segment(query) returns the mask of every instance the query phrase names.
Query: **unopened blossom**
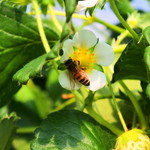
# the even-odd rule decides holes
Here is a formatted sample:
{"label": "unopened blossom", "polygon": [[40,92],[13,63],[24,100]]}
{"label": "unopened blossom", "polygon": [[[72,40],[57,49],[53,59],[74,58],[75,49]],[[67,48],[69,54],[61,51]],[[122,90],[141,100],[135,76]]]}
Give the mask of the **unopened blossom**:
{"label": "unopened blossom", "polygon": [[84,10],[88,8],[94,7],[98,2],[98,0],[79,0],[77,4],[76,11],[77,12]]}
{"label": "unopened blossom", "polygon": [[132,28],[137,28],[140,22],[140,14],[139,13],[135,11],[134,13],[133,11],[132,15],[131,13],[127,20],[127,22],[130,26]]}
{"label": "unopened blossom", "polygon": [[[114,53],[112,47],[104,42],[100,41],[95,35],[94,33],[88,30],[81,30],[74,35],[73,39],[69,39],[64,42],[63,47],[63,54],[61,58],[61,62],[65,63],[68,59],[71,59],[77,62],[79,62],[78,67],[80,68],[84,68],[84,70],[88,77],[90,82],[90,85],[86,87],[93,91],[95,91],[103,87],[106,83],[106,79],[105,75],[102,71],[95,69],[95,64],[100,65],[107,66],[111,64],[113,62],[114,58]],[[59,82],[64,89],[72,90],[78,89],[83,85],[77,81],[78,80],[74,81],[74,77],[70,76],[70,72],[66,69],[66,70],[61,72],[59,76]]]}
{"label": "unopened blossom", "polygon": [[139,129],[133,129],[129,131],[124,133],[120,136],[119,136],[117,140],[116,147],[114,150],[150,150],[150,139],[145,133],[145,132]]}

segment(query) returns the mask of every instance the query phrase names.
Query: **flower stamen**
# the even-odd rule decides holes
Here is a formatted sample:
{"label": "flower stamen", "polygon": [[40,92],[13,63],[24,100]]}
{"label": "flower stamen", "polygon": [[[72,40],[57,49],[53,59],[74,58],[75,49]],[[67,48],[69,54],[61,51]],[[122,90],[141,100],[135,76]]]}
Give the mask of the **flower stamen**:
{"label": "flower stamen", "polygon": [[94,53],[90,53],[88,49],[76,49],[71,55],[71,57],[72,59],[80,62],[80,66],[79,67],[86,71],[87,72],[88,72],[92,71],[93,67],[93,65],[96,61]]}
{"label": "flower stamen", "polygon": [[[95,91],[103,87],[106,83],[106,79],[105,75],[102,70],[101,65],[107,66],[111,64],[114,59],[114,55],[113,50],[110,45],[98,40],[94,33],[90,31],[86,30],[81,30],[74,35],[72,39],[69,39],[65,41],[62,48],[64,53],[61,57],[61,62],[66,63],[66,61],[72,60],[71,61],[72,63],[70,67],[66,70],[60,73],[59,80],[60,84],[65,88],[69,90],[74,90],[78,89],[83,85],[85,86],[92,91]],[[76,80],[80,82],[74,82],[74,86],[72,89],[71,83],[70,85],[71,78],[69,78],[69,74],[72,74],[73,79],[78,79]]]}

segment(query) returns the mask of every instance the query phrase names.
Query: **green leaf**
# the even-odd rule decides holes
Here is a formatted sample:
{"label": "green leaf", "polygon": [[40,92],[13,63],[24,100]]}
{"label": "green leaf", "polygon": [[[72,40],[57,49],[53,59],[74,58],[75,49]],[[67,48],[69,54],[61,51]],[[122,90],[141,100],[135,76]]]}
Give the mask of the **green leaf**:
{"label": "green leaf", "polygon": [[116,3],[120,13],[123,15],[126,15],[131,13],[135,10],[134,9],[129,0],[118,0],[120,1],[116,1],[118,2]]}
{"label": "green leaf", "polygon": [[[144,60],[150,72],[150,46],[147,47],[145,49],[144,56]],[[145,38],[149,44],[150,45],[150,26],[149,26],[145,28],[143,32],[143,34]]]}
{"label": "green leaf", "polygon": [[60,6],[63,7],[63,1],[61,0],[57,0]]}
{"label": "green leaf", "polygon": [[77,2],[77,0],[64,0],[65,4],[66,18],[67,16],[66,22],[69,22],[71,18],[72,14],[73,14],[76,8]]}
{"label": "green leaf", "polygon": [[150,44],[150,26],[149,26],[145,28],[143,32],[143,34],[148,43]]}
{"label": "green leaf", "polygon": [[42,69],[45,64],[47,61],[52,59],[56,57],[51,51],[50,53],[49,53],[42,55],[39,57],[33,60],[27,64],[21,69],[17,72],[15,74],[13,77],[13,79],[19,81],[21,83],[26,83],[29,79],[34,77],[37,76],[41,76],[42,74]]}
{"label": "green leaf", "polygon": [[[12,81],[12,77],[16,71],[17,71],[21,68],[27,63],[33,59],[41,55],[45,52],[39,35],[36,23],[36,20],[32,17],[26,14],[15,8],[10,8],[12,7],[8,6],[6,2],[1,2],[0,5],[0,92],[1,90],[0,99],[0,105],[4,105],[19,88],[19,87],[16,83]],[[45,26],[45,31],[50,44],[52,46],[57,39],[58,41],[58,36],[54,31],[49,28]]]}
{"label": "green leaf", "polygon": [[150,83],[149,83],[146,88],[146,93],[149,99],[150,97]]}
{"label": "green leaf", "polygon": [[[98,115],[100,115],[108,121],[109,123],[114,124],[119,128],[121,127],[121,125],[119,121],[118,116],[114,110],[111,103],[110,99],[102,99],[100,100],[96,100],[98,101],[94,102],[94,106],[97,106],[95,110],[96,110]],[[119,102],[118,99],[117,102]],[[107,109],[107,114],[106,112]]]}
{"label": "green leaf", "polygon": [[20,137],[16,137],[13,141],[13,148],[16,150],[30,150],[30,144],[29,143],[30,137],[26,138],[28,137],[23,138],[19,136]]}
{"label": "green leaf", "polygon": [[106,143],[110,145],[109,141],[113,139],[112,135],[107,131],[102,130],[98,124],[91,117],[84,113],[76,110],[65,110],[57,112],[56,112],[49,115],[47,119],[46,118],[37,130],[36,130],[35,134],[36,138],[32,141],[31,146],[31,150],[60,150],[106,150],[106,146],[105,148]]}
{"label": "green leaf", "polygon": [[57,70],[55,69],[51,69],[48,76],[47,80],[46,87],[48,91],[49,94],[50,92],[50,96],[53,102],[53,106],[57,106],[61,104],[62,100],[61,95],[64,94],[65,89],[63,89],[60,85],[58,81],[58,77],[59,75]]}
{"label": "green leaf", "polygon": [[[69,24],[67,23],[65,23],[63,27],[63,30],[61,34],[61,39],[59,40],[63,41],[66,37],[67,38],[68,35],[69,37],[70,29]],[[59,43],[58,42],[58,44],[59,44]]]}
{"label": "green leaf", "polygon": [[85,16],[88,11],[89,13],[89,15],[92,16],[95,9],[96,5],[94,7],[88,8],[85,10]]}
{"label": "green leaf", "polygon": [[144,54],[144,60],[150,72],[150,46],[149,46],[147,47],[146,48]]}
{"label": "green leaf", "polygon": [[146,68],[146,66],[144,62],[144,50],[147,45],[144,41],[141,41],[138,45],[136,42],[132,41],[127,45],[127,46],[121,55],[119,59],[115,65],[114,72],[115,70],[113,77],[113,81],[115,81],[125,79],[135,79],[145,81],[147,82],[148,80]]}
{"label": "green leaf", "polygon": [[[34,105],[36,103],[33,103],[33,100],[24,102],[22,102],[14,100],[15,101],[10,102],[9,110],[17,113],[19,117],[20,116],[21,117],[17,122],[20,128],[21,127],[29,127],[38,126],[41,121],[41,117],[40,119],[39,114],[36,113],[37,111]],[[26,91],[26,94],[30,94],[29,96],[31,95],[28,91],[28,93]],[[23,97],[25,94],[25,92],[22,96],[22,100],[23,98]]]}
{"label": "green leaf", "polygon": [[[37,116],[42,119],[46,117],[50,111],[50,110],[52,106],[52,104],[49,97],[48,98],[48,94],[37,86],[36,86],[30,82],[29,82],[28,86],[25,85],[19,90],[15,96],[16,101],[22,103],[28,112],[29,112],[29,110],[32,112],[34,112],[34,119],[36,115]],[[17,110],[12,110],[18,113],[16,114],[20,114],[17,111]],[[16,104],[15,108],[16,109],[17,109],[17,104]],[[20,106],[21,108],[21,104],[19,104]],[[22,118],[25,119],[25,117]],[[14,105],[13,103],[12,105]],[[26,113],[25,115],[27,115]]]}
{"label": "green leaf", "polygon": [[57,69],[63,71],[66,69],[66,65],[64,63],[60,63]]}
{"label": "green leaf", "polygon": [[41,3],[41,9],[43,14],[46,15],[47,14],[48,6],[49,5],[43,5],[45,4],[42,5]]}
{"label": "green leaf", "polygon": [[150,26],[150,19],[149,19],[150,17],[150,13],[142,13],[140,16],[139,20],[137,21],[139,21],[139,25],[138,26],[144,30],[146,27]]}
{"label": "green leaf", "polygon": [[9,150],[11,143],[15,134],[15,132],[17,128],[16,124],[16,120],[18,120],[18,117],[13,113],[12,112],[9,116],[5,114],[5,116],[0,116],[0,150]]}

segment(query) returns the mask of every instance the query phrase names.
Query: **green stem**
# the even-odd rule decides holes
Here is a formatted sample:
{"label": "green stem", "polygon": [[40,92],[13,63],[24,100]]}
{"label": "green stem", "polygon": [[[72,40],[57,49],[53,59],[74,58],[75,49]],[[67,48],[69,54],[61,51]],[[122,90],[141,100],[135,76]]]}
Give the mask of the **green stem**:
{"label": "green stem", "polygon": [[115,95],[113,89],[113,88],[108,77],[107,76],[107,80],[110,91],[112,95],[112,99],[115,107],[118,114],[118,116],[122,125],[125,132],[129,130],[128,129],[126,125],[125,121],[120,110],[116,101]]}
{"label": "green stem", "polygon": [[148,125],[145,119],[144,115],[140,106],[137,99],[136,98],[133,94],[128,88],[123,81],[120,80],[119,82],[121,86],[122,86],[126,93],[129,97],[132,103],[139,118],[139,119],[141,126],[142,129],[147,129],[148,127]]}
{"label": "green stem", "polygon": [[[96,96],[94,97],[94,101],[97,101],[103,99],[108,99],[112,98],[112,95],[108,95],[104,96],[102,95],[100,96]],[[115,98],[117,98],[121,99],[122,97],[118,95],[115,95]]]}
{"label": "green stem", "polygon": [[127,44],[120,44],[122,45],[113,46],[114,52],[116,53],[120,53],[126,48]]}
{"label": "green stem", "polygon": [[54,112],[61,110],[66,107],[74,103],[75,103],[75,99],[73,98],[71,99],[70,99],[60,105],[51,111],[51,113]]}
{"label": "green stem", "polygon": [[36,0],[32,0],[32,3],[35,10],[35,12],[37,19],[37,23],[39,32],[41,39],[42,42],[46,52],[48,52],[46,53],[50,52],[50,50],[51,50],[47,39],[43,28],[42,21],[40,14],[38,3]]}
{"label": "green stem", "polygon": [[137,115],[135,111],[133,114],[133,115],[132,128],[135,128],[136,126],[137,121],[136,118]]}
{"label": "green stem", "polygon": [[[111,29],[117,32],[121,33],[125,31],[126,30],[117,26],[104,21],[98,18],[94,17],[93,18],[93,23],[94,21],[101,24],[102,24]],[[131,36],[130,33],[129,35]]]}
{"label": "green stem", "polygon": [[120,34],[117,38],[115,45],[120,45],[124,38],[125,39],[126,38],[129,32],[127,31],[129,30],[126,30]]}
{"label": "green stem", "polygon": [[[104,21],[105,20],[102,20],[96,17],[92,17],[88,16],[88,17],[84,15],[78,14],[74,13],[76,14],[73,14],[72,18],[76,18],[80,19],[85,20],[89,23],[86,24],[90,24],[94,22],[94,21],[98,23],[102,24],[111,29],[117,32],[121,33],[126,30],[122,28],[117,26]],[[65,16],[65,13],[60,11],[54,11],[55,16],[56,15]],[[48,11],[49,14],[52,14],[50,13],[52,12]],[[133,35],[129,34],[127,35],[131,36]]]}
{"label": "green stem", "polygon": [[[109,23],[96,17],[88,17],[84,15],[78,14],[73,14],[72,18],[76,18],[80,19],[85,20],[90,23],[86,23],[89,24],[90,24],[94,22],[94,21],[98,23],[102,24],[107,27],[117,32],[121,33],[125,31],[126,30],[122,28],[115,25]],[[65,16],[65,12],[57,11],[56,10],[54,11],[53,12],[54,15]],[[52,14],[51,9],[50,11],[49,9],[48,14]],[[130,33],[127,35],[132,36]],[[29,14],[35,14],[33,12]]]}
{"label": "green stem", "polygon": [[25,127],[19,128],[17,129],[17,133],[23,134],[26,133],[33,133],[34,131],[37,127],[38,126],[33,126],[35,127]]}
{"label": "green stem", "polygon": [[108,0],[112,8],[112,9],[122,24],[131,34],[137,42],[139,41],[139,37],[137,33],[130,27],[120,14],[117,8],[114,0]]}
{"label": "green stem", "polygon": [[110,130],[115,134],[119,136],[120,135],[124,132],[123,131],[111,124],[105,120],[99,115],[95,112],[92,106],[92,104],[94,95],[90,90],[89,95],[86,99],[85,102],[86,100],[86,109],[90,116],[92,116],[97,122],[106,127]]}
{"label": "green stem", "polygon": [[85,106],[84,99],[84,97],[76,90],[75,90],[71,92],[75,95],[76,101],[76,106],[78,110],[83,111]]}
{"label": "green stem", "polygon": [[55,26],[59,32],[62,32],[62,28],[56,17],[52,6],[50,4],[49,6],[49,10],[51,17],[52,20]]}

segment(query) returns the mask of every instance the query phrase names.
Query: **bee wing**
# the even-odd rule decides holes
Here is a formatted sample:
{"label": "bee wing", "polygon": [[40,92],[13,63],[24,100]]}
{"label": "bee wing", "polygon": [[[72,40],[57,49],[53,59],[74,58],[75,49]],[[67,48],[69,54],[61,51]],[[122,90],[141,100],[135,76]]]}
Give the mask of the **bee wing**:
{"label": "bee wing", "polygon": [[74,90],[75,88],[76,81],[72,74],[69,72],[69,77],[71,90]]}
{"label": "bee wing", "polygon": [[81,85],[73,76],[69,71],[69,77],[71,90],[76,90],[80,88],[81,86]]}
{"label": "bee wing", "polygon": [[[69,72],[66,70],[67,71],[62,71],[60,72],[58,80],[59,80],[60,85],[64,88],[68,90],[72,90],[71,85],[71,81],[69,76]],[[78,89],[81,87],[79,87],[75,84],[75,85],[74,89]]]}

